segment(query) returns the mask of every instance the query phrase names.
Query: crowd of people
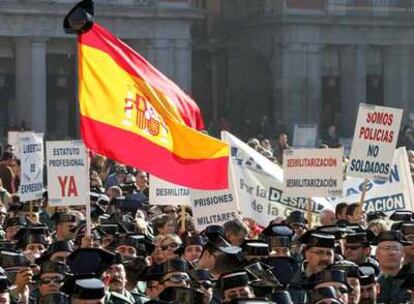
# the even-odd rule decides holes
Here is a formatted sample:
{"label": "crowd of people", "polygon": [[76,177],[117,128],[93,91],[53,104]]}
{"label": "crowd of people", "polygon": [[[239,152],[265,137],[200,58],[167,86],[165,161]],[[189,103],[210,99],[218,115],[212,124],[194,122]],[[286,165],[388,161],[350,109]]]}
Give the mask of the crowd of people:
{"label": "crowd of people", "polygon": [[[149,203],[149,183],[147,173],[115,162],[100,155],[91,155],[90,180],[91,217],[92,221],[91,234],[87,232],[84,206],[52,207],[48,205],[47,190],[40,201],[19,202],[20,161],[13,146],[6,146],[0,158],[0,303],[34,303],[113,304],[168,303],[195,304],[235,303],[320,304],[324,303],[363,304],[385,303],[389,304],[414,303],[414,213],[410,211],[397,211],[388,218],[381,212],[365,214],[358,204],[338,204],[335,211],[325,210],[320,214],[320,224],[309,227],[304,213],[296,209],[285,218],[278,217],[263,228],[250,218],[235,218],[221,225],[210,225],[202,231],[196,231],[192,218],[191,208],[169,205],[159,206]],[[284,149],[288,148],[287,135],[282,133],[276,148],[267,140],[250,139],[248,144],[280,165]]]}

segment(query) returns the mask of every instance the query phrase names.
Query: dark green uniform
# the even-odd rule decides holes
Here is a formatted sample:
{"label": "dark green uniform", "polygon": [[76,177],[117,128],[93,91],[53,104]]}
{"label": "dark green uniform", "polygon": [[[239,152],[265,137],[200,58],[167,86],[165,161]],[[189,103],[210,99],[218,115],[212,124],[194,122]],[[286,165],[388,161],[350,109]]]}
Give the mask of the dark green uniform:
{"label": "dark green uniform", "polygon": [[105,298],[105,304],[136,304],[135,300],[131,293],[125,290],[123,294],[122,294],[115,292],[109,292]]}
{"label": "dark green uniform", "polygon": [[410,303],[410,294],[404,289],[400,287],[405,278],[405,276],[399,273],[395,276],[388,276],[381,274],[377,282],[380,284],[380,293],[378,296],[377,303],[382,304],[380,303],[389,304],[399,304]]}

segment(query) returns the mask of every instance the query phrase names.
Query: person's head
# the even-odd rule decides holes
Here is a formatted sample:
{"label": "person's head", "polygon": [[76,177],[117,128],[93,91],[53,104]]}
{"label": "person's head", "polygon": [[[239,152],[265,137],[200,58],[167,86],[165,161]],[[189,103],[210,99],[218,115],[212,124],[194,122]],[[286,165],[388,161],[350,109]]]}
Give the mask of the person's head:
{"label": "person's head", "polygon": [[234,299],[239,298],[254,298],[255,295],[252,289],[249,285],[249,281],[247,273],[242,271],[233,272],[221,275],[219,279],[220,291],[224,302],[229,302]]}
{"label": "person's head", "polygon": [[164,235],[159,235],[155,237],[153,241],[155,248],[151,255],[151,258],[154,264],[161,264],[167,261],[165,252],[161,247],[162,242],[165,237]]}
{"label": "person's head", "polygon": [[135,183],[138,188],[138,189],[143,190],[148,187],[148,176],[146,172],[137,170],[136,175],[135,174],[136,179]]}
{"label": "person's head", "polygon": [[365,211],[361,210],[360,204],[358,203],[354,203],[352,204],[347,206],[347,212],[346,210],[347,216],[347,220],[351,223],[353,223],[358,224],[362,222],[366,216]]}
{"label": "person's head", "polygon": [[285,133],[280,133],[279,136],[278,140],[280,145],[282,145],[283,146],[288,144],[288,135]]}
{"label": "person's head", "polygon": [[320,215],[320,221],[322,225],[334,225],[336,220],[335,213],[335,212],[329,209],[325,209],[327,210],[323,210]]}
{"label": "person's head", "polygon": [[169,260],[177,258],[179,256],[175,253],[175,249],[176,250],[181,246],[182,242],[179,236],[174,234],[167,234],[163,239],[161,242],[161,250],[164,251],[165,256],[166,260]]}
{"label": "person's head", "polygon": [[348,260],[358,264],[366,263],[366,259],[370,256],[371,250],[369,243],[367,239],[367,236],[365,232],[361,233],[358,233],[347,235],[345,239],[344,253],[344,257]]}
{"label": "person's head", "polygon": [[387,223],[386,224],[385,220],[380,219],[377,219],[372,221],[368,224],[368,225],[367,229],[372,231],[374,234],[378,236],[381,233],[388,230]]}
{"label": "person's head", "polygon": [[246,224],[241,220],[237,218],[228,221],[224,223],[223,227],[225,232],[225,237],[229,240],[232,245],[237,246],[241,244],[246,238],[249,235],[250,231]]}
{"label": "person's head", "polygon": [[388,231],[380,234],[378,237],[379,238],[376,253],[376,257],[379,263],[380,268],[383,273],[395,275],[401,268],[404,262],[405,255],[402,241],[402,237],[399,231]]}
{"label": "person's head", "polygon": [[110,291],[114,291],[123,294],[125,289],[126,283],[127,283],[126,276],[125,266],[123,264],[119,263],[120,264],[115,264],[111,265],[107,271],[108,274],[110,275],[109,288]]}
{"label": "person's head", "polygon": [[203,249],[204,244],[204,240],[202,236],[197,235],[195,236],[190,236],[185,239],[184,244],[184,248],[183,257],[186,261],[191,262],[198,260],[201,256]]}
{"label": "person's head", "polygon": [[157,286],[157,291],[158,295],[163,292],[166,288],[171,287],[188,287],[191,279],[188,273],[188,263],[181,259],[174,259],[160,265],[160,269],[161,275],[158,279],[159,284]]}
{"label": "person's head", "polygon": [[64,264],[59,262],[55,262],[45,261],[41,266],[41,270],[39,278],[39,291],[41,296],[59,293],[61,287],[62,287],[65,277],[65,273],[69,271],[68,267]]}
{"label": "person's head", "polygon": [[115,198],[118,198],[122,196],[122,189],[118,186],[113,186],[109,188],[108,188],[106,192],[106,194],[109,198],[111,200]]}
{"label": "person's head", "polygon": [[328,134],[333,137],[337,136],[336,135],[336,126],[334,125],[330,125],[328,128]]}
{"label": "person's head", "polygon": [[347,220],[347,214],[346,216],[347,210],[347,204],[345,203],[338,203],[335,210],[335,215],[337,220]]}
{"label": "person's head", "polygon": [[305,253],[305,257],[307,262],[307,271],[308,275],[316,273],[326,269],[327,266],[333,263],[334,259],[334,252],[335,240],[333,236],[314,233],[311,233],[306,241]]}
{"label": "person's head", "polygon": [[349,304],[349,295],[350,289],[347,280],[345,271],[337,269],[327,269],[314,275],[310,279],[310,281],[314,280],[315,284],[314,289],[317,289],[327,287],[332,287],[336,290],[338,298],[342,303]]}
{"label": "person's head", "polygon": [[156,234],[161,234],[163,235],[175,233],[175,223],[172,217],[168,215],[164,214],[160,214],[162,215],[157,216],[152,219],[152,223],[155,230]]}
{"label": "person's head", "polygon": [[380,292],[380,286],[377,280],[375,273],[375,269],[369,266],[363,266],[359,268],[362,275],[360,279],[360,304],[376,304],[378,295]]}
{"label": "person's head", "polygon": [[[413,242],[414,240],[414,224],[410,223],[403,223],[401,227],[400,226],[400,230],[404,236],[408,241]],[[406,258],[406,263],[408,262],[412,262],[414,259],[414,244],[412,244],[404,246],[404,250]]]}
{"label": "person's head", "polygon": [[74,284],[75,285],[71,293],[71,304],[105,304],[105,287],[104,283],[100,280],[95,278],[90,279],[84,279],[76,280]]}
{"label": "person's head", "polygon": [[75,233],[77,226],[77,220],[75,216],[71,214],[65,213],[54,213],[56,214],[52,216],[52,219],[54,219],[56,223],[56,236],[58,240],[71,240],[75,238]]}

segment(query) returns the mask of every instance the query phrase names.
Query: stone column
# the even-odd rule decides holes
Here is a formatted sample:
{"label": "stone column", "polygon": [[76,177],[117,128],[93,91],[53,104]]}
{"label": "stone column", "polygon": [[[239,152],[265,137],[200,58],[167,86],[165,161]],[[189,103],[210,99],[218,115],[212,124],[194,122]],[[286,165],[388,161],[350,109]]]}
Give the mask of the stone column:
{"label": "stone column", "polygon": [[359,104],[366,101],[366,67],[365,56],[366,48],[361,46],[345,46],[340,49],[340,94],[341,116],[341,127],[346,136],[352,136],[353,134],[355,124],[358,111]]}
{"label": "stone column", "polygon": [[174,81],[187,93],[191,93],[191,80],[192,68],[191,70],[192,64],[192,55],[190,41],[186,39],[177,39],[175,42],[175,74],[174,72],[175,77]]}
{"label": "stone column", "polygon": [[306,60],[307,80],[307,90],[306,94],[307,108],[306,119],[308,123],[319,123],[320,121],[321,106],[322,98],[321,93],[322,89],[322,83],[321,79],[322,75],[321,69],[322,71],[322,46],[317,44],[311,44],[307,46]]}
{"label": "stone column", "polygon": [[154,66],[158,69],[169,78],[173,79],[172,59],[173,61],[173,51],[170,40],[168,39],[156,39],[155,42],[155,61]]}
{"label": "stone column", "polygon": [[384,84],[384,105],[394,107],[403,108],[407,110],[409,107],[409,72],[410,68],[409,61],[409,50],[408,46],[393,46],[384,48],[383,52]]}
{"label": "stone column", "polygon": [[32,42],[31,47],[31,91],[32,101],[31,124],[31,129],[32,129],[38,132],[45,132],[47,123],[46,116],[46,51],[47,45],[46,40],[38,40]]}
{"label": "stone column", "polygon": [[16,73],[15,90],[15,105],[13,108],[14,112],[10,113],[10,119],[15,121],[16,125],[20,127],[24,126],[28,129],[31,124],[30,118],[31,108],[31,60],[31,41],[27,38],[15,38],[15,69]]}

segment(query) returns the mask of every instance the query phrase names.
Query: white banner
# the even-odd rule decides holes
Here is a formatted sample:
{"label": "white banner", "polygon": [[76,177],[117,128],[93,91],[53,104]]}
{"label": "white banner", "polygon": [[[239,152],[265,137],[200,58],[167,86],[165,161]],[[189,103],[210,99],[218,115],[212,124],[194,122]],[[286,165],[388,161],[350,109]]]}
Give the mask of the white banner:
{"label": "white banner", "polygon": [[19,197],[22,202],[39,199],[43,197],[43,162],[44,158],[43,137],[33,132],[23,132],[19,134],[19,145],[21,153],[20,155],[21,161],[21,178],[19,190]]}
{"label": "white banner", "polygon": [[378,179],[387,180],[389,176],[394,153],[399,132],[403,110],[399,109],[366,104],[360,104],[354,135],[352,147],[347,172],[348,176],[370,179]]}
{"label": "white banner", "polygon": [[185,187],[174,184],[161,179],[153,175],[150,175],[149,186],[149,203],[152,205],[185,205],[189,206],[190,204],[189,189]]}
{"label": "white banner", "polygon": [[285,150],[283,160],[284,180],[283,185],[284,193],[286,196],[301,197],[299,196],[311,197],[342,196],[343,166],[343,150],[342,149],[297,149]]}
{"label": "white banner", "polygon": [[82,141],[50,141],[46,142],[47,158],[48,195],[49,206],[86,205],[89,200],[89,189],[90,187],[88,161],[88,153]]}
{"label": "white banner", "polygon": [[[395,211],[405,209],[414,210],[414,188],[409,166],[407,152],[403,146],[395,151],[394,159],[390,170],[390,174],[386,182],[378,180],[370,181],[368,183],[368,188],[363,205],[363,209],[367,212],[382,211],[389,215]],[[344,198],[332,198],[331,200],[335,205],[340,202],[353,203],[360,201],[364,180],[357,178],[347,178],[344,182]]]}
{"label": "white banner", "polygon": [[197,231],[201,231],[210,225],[222,225],[227,221],[237,217],[237,206],[235,194],[230,190],[208,191],[194,189],[190,189],[191,206],[192,208],[194,223]]}
{"label": "white banner", "polygon": [[294,129],[293,143],[293,147],[298,148],[313,148],[316,146],[317,136],[318,138],[317,125],[315,124],[295,124]]}
{"label": "white banner", "polygon": [[[221,135],[222,139],[230,145],[231,149],[231,159],[230,166],[236,199],[239,203],[239,209],[243,217],[249,217],[253,219],[262,226],[267,226],[269,222],[279,216],[286,217],[293,210],[298,210],[307,211],[307,205],[306,197],[286,197],[283,192],[283,172],[282,168],[278,166],[231,134],[227,132],[223,131]],[[325,209],[334,209],[331,204],[326,198],[312,198],[312,209],[315,223],[318,217],[318,213]]]}

